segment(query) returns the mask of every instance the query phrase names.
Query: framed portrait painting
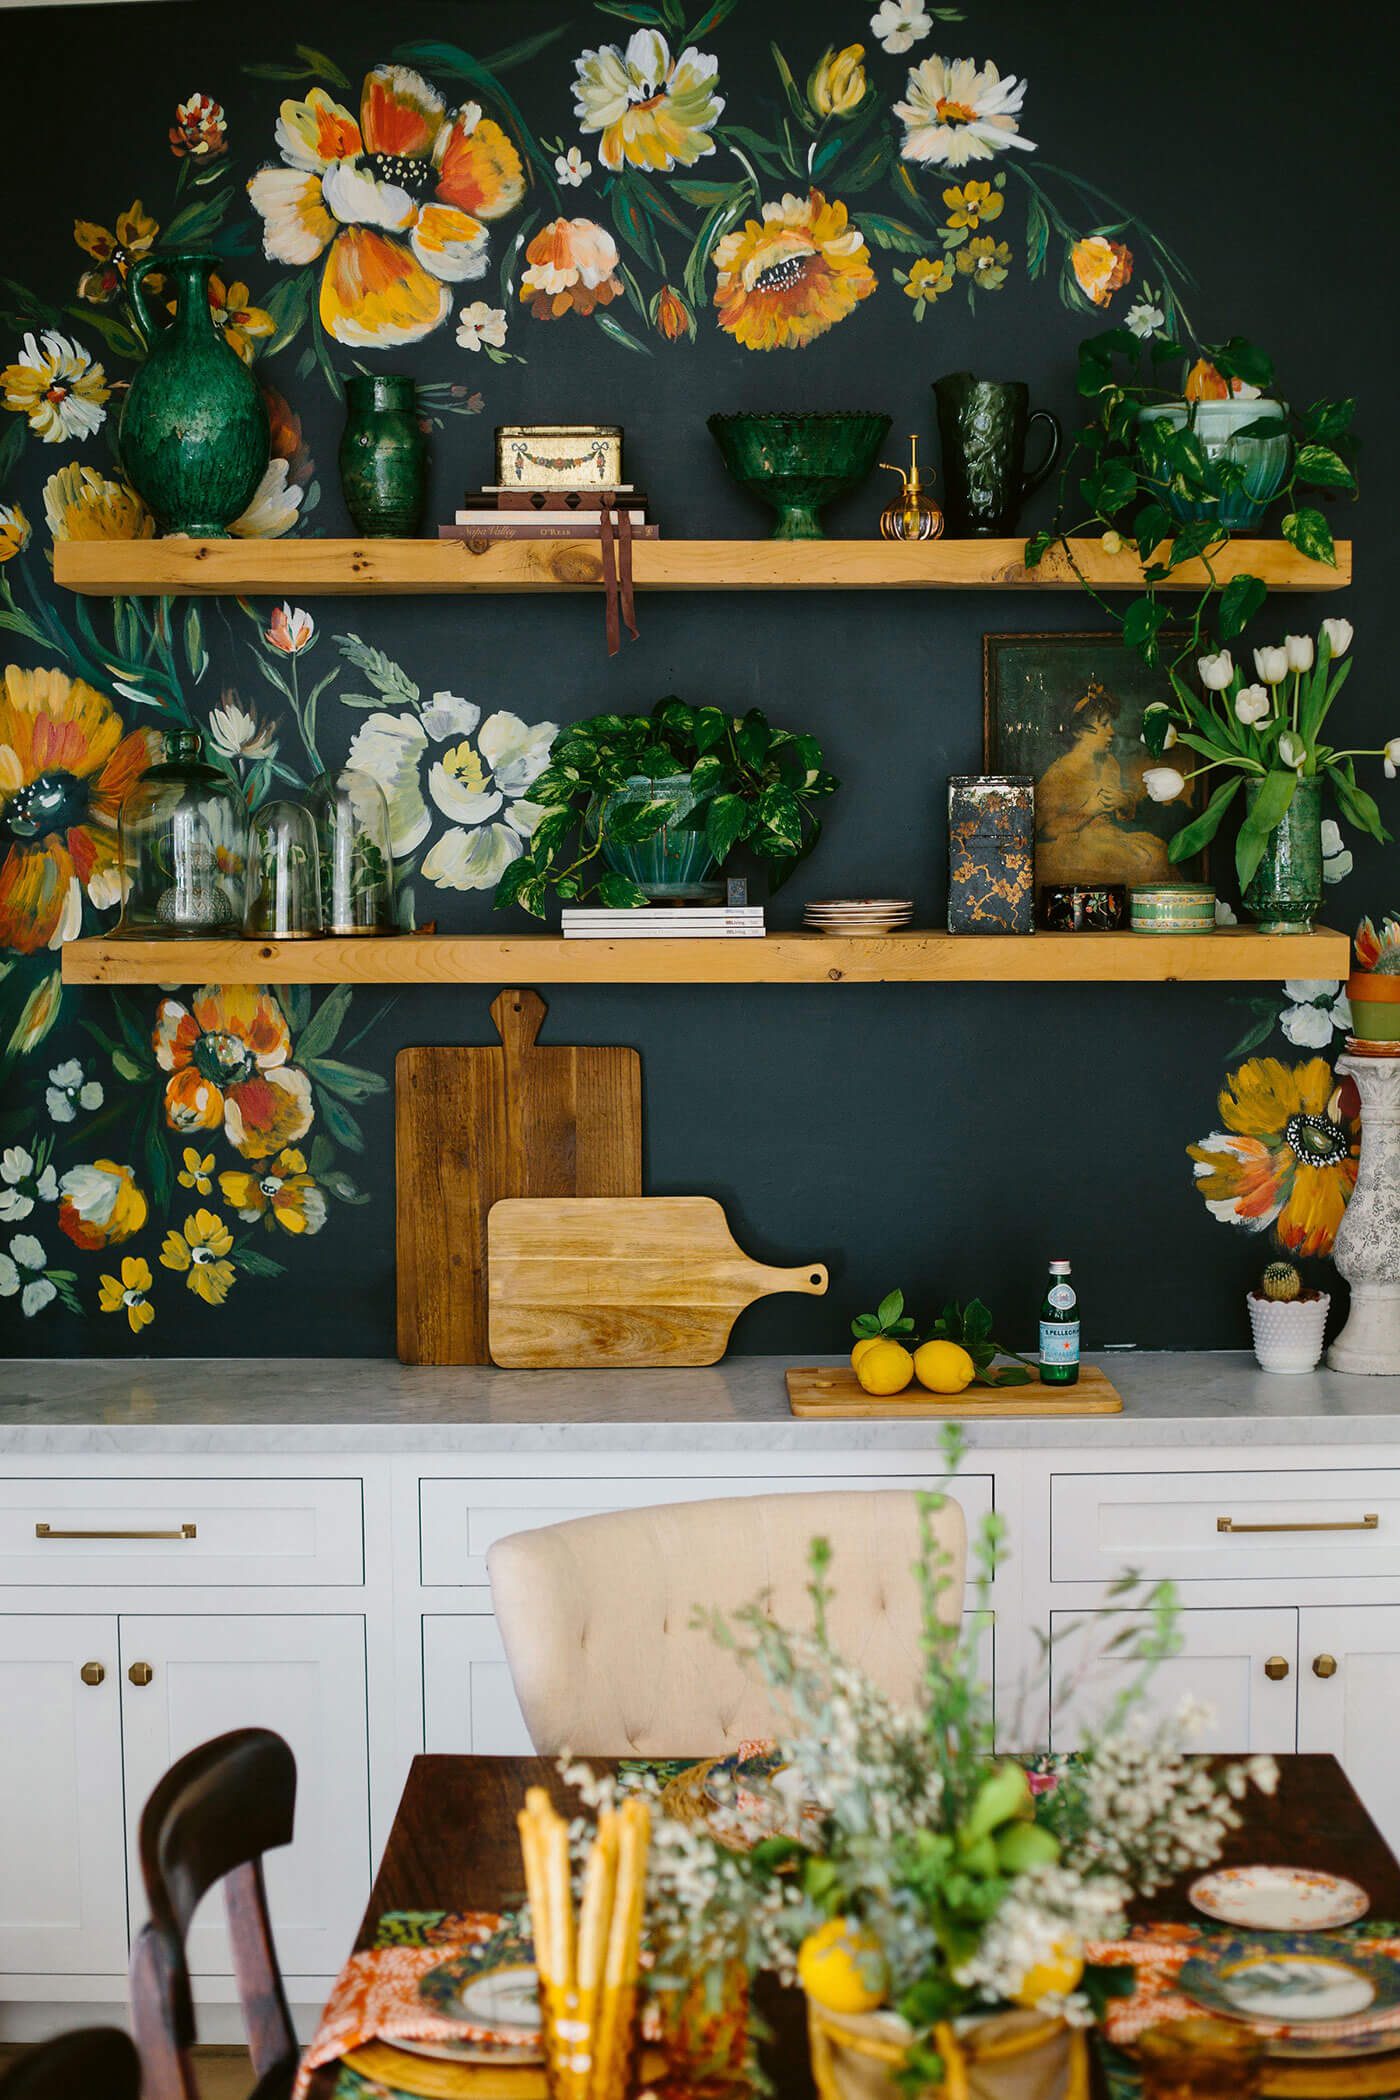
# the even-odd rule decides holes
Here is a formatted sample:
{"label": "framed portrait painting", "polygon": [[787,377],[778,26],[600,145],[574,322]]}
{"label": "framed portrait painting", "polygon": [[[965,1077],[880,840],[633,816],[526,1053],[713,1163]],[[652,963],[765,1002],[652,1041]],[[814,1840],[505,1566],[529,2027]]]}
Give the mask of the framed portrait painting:
{"label": "framed portrait painting", "polygon": [[1123,883],[1129,885],[1205,879],[1204,856],[1173,864],[1167,846],[1192,805],[1190,794],[1167,806],[1152,802],[1142,778],[1154,761],[1141,739],[1143,716],[1150,703],[1172,697],[1165,670],[1149,668],[1116,634],[984,634],[984,762],[987,772],[1029,774],[1035,782],[1035,877],[1037,888],[1046,883]]}

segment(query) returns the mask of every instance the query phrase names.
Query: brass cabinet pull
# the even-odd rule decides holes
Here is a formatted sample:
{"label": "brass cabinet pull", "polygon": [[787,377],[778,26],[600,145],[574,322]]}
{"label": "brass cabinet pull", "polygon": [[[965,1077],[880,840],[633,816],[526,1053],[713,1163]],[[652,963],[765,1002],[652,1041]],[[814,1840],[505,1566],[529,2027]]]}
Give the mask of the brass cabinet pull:
{"label": "brass cabinet pull", "polygon": [[1329,1679],[1337,1673],[1338,1665],[1335,1657],[1324,1652],[1314,1658],[1312,1664],[1313,1673],[1320,1679]]}
{"label": "brass cabinet pull", "polygon": [[1284,1657],[1275,1655],[1269,1658],[1264,1665],[1265,1675],[1272,1681],[1280,1681],[1286,1679],[1289,1674],[1289,1663]]}
{"label": "brass cabinet pull", "polygon": [[111,1529],[107,1530],[85,1529],[55,1529],[43,1521],[35,1524],[35,1539],[64,1540],[134,1540],[179,1541],[193,1539],[198,1535],[195,1523],[185,1523],[173,1530],[143,1529]]}
{"label": "brass cabinet pull", "polygon": [[1228,1516],[1217,1517],[1217,1532],[1230,1534],[1370,1531],[1379,1529],[1379,1514],[1369,1513],[1356,1520],[1252,1523],[1241,1523]]}
{"label": "brass cabinet pull", "polygon": [[88,1662],[81,1666],[79,1673],[82,1682],[91,1687],[99,1686],[104,1682],[106,1673],[104,1665],[96,1660]]}
{"label": "brass cabinet pull", "polygon": [[152,1667],[148,1662],[139,1661],[133,1663],[128,1670],[128,1676],[131,1683],[139,1688],[149,1685],[153,1678],[154,1673]]}

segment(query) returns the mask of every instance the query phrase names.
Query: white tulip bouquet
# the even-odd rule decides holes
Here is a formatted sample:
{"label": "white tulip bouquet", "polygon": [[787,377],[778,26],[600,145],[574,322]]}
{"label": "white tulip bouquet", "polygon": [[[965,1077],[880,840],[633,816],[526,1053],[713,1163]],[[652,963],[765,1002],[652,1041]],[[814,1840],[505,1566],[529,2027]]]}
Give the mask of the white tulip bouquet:
{"label": "white tulip bouquet", "polygon": [[1376,749],[1337,749],[1322,739],[1329,713],[1352,668],[1353,627],[1344,619],[1328,618],[1317,637],[1289,634],[1280,645],[1254,648],[1252,681],[1226,648],[1197,660],[1202,693],[1197,695],[1174,668],[1170,674],[1174,700],[1153,703],[1144,714],[1143,739],[1154,759],[1182,746],[1205,761],[1188,773],[1166,763],[1148,769],[1143,779],[1149,795],[1160,804],[1178,800],[1192,782],[1220,770],[1222,777],[1203,808],[1173,836],[1168,850],[1173,863],[1191,859],[1213,838],[1241,786],[1255,786],[1236,844],[1236,863],[1241,889],[1247,888],[1274,833],[1287,815],[1301,779],[1326,777],[1342,816],[1384,844],[1390,840],[1375,800],[1356,783],[1355,760],[1379,756],[1389,779],[1400,769],[1400,735]]}

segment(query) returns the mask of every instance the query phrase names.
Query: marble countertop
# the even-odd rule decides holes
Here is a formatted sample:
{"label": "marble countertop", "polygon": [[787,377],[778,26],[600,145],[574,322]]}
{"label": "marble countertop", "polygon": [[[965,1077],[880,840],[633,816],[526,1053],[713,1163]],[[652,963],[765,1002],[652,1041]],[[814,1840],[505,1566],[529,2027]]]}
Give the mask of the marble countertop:
{"label": "marble countertop", "polygon": [[[794,1420],[787,1407],[783,1358],[735,1356],[708,1370],[510,1372],[487,1367],[429,1368],[365,1359],[12,1360],[0,1368],[0,1452],[25,1457],[103,1452],[118,1456],[512,1453],[663,1453],[915,1450],[935,1448],[942,1424],[930,1417],[820,1422]],[[968,1422],[968,1444],[980,1449],[1122,1448],[1192,1446],[1400,1444],[1400,1378],[1367,1378],[1326,1372],[1291,1376],[1262,1374],[1248,1352],[1119,1353],[1097,1357],[1124,1395],[1121,1417],[1011,1418]]]}

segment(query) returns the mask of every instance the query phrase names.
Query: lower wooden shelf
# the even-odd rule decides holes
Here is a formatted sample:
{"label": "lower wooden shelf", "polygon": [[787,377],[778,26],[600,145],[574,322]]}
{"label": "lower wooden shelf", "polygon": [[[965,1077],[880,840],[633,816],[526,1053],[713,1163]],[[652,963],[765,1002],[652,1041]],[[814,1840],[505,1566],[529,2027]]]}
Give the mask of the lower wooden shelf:
{"label": "lower wooden shelf", "polygon": [[746,939],[567,939],[551,934],[414,935],[306,940],[90,938],[67,943],[62,950],[62,978],[70,984],[269,983],[435,984],[627,984],[997,982],[1277,982],[1288,978],[1343,979],[1351,966],[1348,935],[1324,928],[1308,934],[1264,935],[1247,928],[1222,928],[1204,936],[1107,933],[975,936],[926,931],[839,937],[787,932]]}

